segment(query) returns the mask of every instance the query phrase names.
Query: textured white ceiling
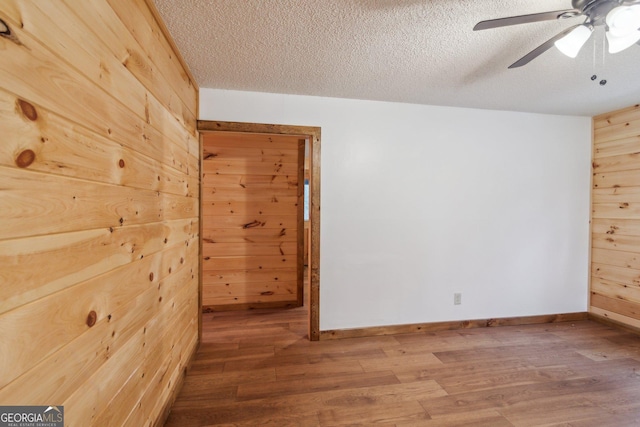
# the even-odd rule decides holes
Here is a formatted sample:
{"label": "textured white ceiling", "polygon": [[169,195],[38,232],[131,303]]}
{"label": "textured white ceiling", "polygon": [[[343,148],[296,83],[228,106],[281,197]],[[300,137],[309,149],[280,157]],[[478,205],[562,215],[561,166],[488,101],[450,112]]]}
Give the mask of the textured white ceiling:
{"label": "textured white ceiling", "polygon": [[[155,0],[156,5],[200,87],[252,91],[391,101],[424,104],[589,116],[640,103],[640,45],[614,55],[603,54],[604,30],[599,26],[576,59],[569,59],[553,48],[522,68],[507,70],[509,65],[563,29],[582,22],[582,18],[534,23],[475,32],[471,29],[479,20],[571,8],[571,0]],[[602,78],[608,80],[605,86],[597,84]]]}

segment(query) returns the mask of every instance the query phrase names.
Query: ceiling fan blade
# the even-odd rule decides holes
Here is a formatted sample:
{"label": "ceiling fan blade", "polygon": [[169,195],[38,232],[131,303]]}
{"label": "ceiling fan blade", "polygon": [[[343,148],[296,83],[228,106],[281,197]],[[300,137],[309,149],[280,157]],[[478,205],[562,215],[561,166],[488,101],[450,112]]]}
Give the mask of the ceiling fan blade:
{"label": "ceiling fan blade", "polygon": [[576,16],[582,12],[574,9],[569,9],[567,10],[563,10],[516,16],[482,21],[476,24],[473,29],[475,31],[501,27],[516,25],[520,24],[536,22],[559,19],[565,14],[572,14],[569,16]]}
{"label": "ceiling fan blade", "polygon": [[561,32],[534,49],[523,57],[508,67],[510,69],[520,67],[527,64],[534,59],[554,46],[555,41],[559,40],[574,29],[584,24],[578,24],[567,29]]}

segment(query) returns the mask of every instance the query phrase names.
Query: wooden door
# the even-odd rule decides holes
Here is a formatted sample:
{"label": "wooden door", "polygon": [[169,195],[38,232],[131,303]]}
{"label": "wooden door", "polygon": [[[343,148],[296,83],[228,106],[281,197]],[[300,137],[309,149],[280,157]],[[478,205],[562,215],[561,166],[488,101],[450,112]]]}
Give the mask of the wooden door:
{"label": "wooden door", "polygon": [[203,284],[202,305],[205,310],[222,310],[252,308],[301,306],[303,301],[303,248],[304,136],[219,132],[203,133],[202,225],[203,229],[202,260],[202,276]]}

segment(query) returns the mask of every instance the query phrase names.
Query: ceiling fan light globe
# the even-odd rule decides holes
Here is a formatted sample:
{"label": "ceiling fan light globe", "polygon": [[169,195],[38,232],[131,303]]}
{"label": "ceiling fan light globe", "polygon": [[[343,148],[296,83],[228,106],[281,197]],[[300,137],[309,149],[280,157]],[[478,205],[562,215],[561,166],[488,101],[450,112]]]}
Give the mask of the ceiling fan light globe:
{"label": "ceiling fan light globe", "polygon": [[613,9],[607,14],[605,21],[608,28],[607,34],[611,33],[614,37],[624,37],[631,34],[640,28],[640,3],[639,5],[625,6],[620,6]]}
{"label": "ceiling fan light globe", "polygon": [[589,38],[594,28],[586,25],[582,25],[577,27],[565,36],[554,43],[560,52],[571,58],[575,58],[582,47]]}
{"label": "ceiling fan light globe", "polygon": [[620,52],[630,47],[639,41],[640,41],[640,30],[636,30],[627,36],[618,37],[609,31],[606,34],[608,45],[608,50],[611,54]]}

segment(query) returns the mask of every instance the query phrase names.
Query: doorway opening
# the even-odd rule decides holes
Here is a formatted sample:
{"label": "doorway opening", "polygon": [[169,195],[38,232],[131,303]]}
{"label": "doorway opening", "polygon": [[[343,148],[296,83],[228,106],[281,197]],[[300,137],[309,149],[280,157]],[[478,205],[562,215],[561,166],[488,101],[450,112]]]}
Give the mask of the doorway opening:
{"label": "doorway opening", "polygon": [[[319,340],[320,333],[319,328],[320,242],[320,165],[321,129],[317,127],[264,124],[212,121],[198,121],[198,129],[200,133],[201,146],[203,141],[207,134],[220,133],[256,135],[254,134],[297,137],[300,142],[306,141],[307,148],[302,148],[306,152],[304,165],[307,170],[301,178],[303,183],[308,182],[308,187],[309,200],[308,209],[309,223],[305,230],[300,229],[300,236],[307,235],[307,249],[303,247],[303,240],[298,239],[298,251],[304,251],[308,257],[306,261],[309,281],[308,303],[309,319],[308,338],[313,341]],[[201,245],[200,290],[200,305],[202,309],[203,281],[203,255],[202,248],[204,232],[202,228],[205,221],[201,220],[200,240]],[[201,218],[204,218],[202,210],[203,198],[203,185],[201,185]],[[301,197],[299,209],[302,213],[303,204]],[[204,171],[201,163],[201,183]]]}

